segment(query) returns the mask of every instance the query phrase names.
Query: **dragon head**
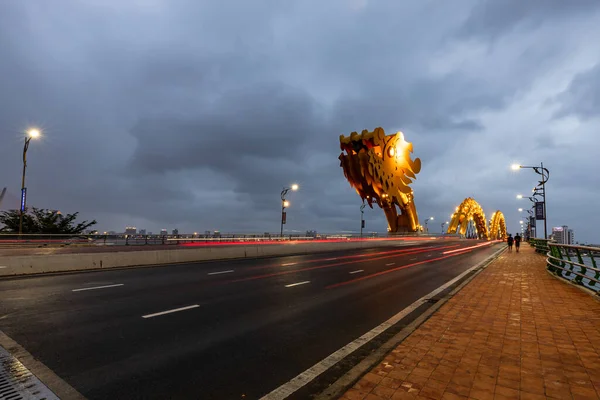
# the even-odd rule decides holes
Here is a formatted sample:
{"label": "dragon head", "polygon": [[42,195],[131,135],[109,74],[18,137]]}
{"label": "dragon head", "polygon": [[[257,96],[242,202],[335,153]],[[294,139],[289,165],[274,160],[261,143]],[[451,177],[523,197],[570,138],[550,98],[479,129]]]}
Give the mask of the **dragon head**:
{"label": "dragon head", "polygon": [[[412,143],[406,141],[402,132],[386,136],[383,128],[377,128],[370,132],[364,129],[361,134],[353,132],[348,136],[340,135],[340,145],[342,152],[339,158],[346,177],[362,199],[367,201],[370,206],[374,203],[378,204],[385,211],[389,226],[389,230],[393,232],[419,230],[418,219],[413,199],[413,191],[409,186],[421,170],[421,162],[418,158],[413,161],[410,156],[413,151]],[[401,215],[397,214],[396,205],[401,211]]]}

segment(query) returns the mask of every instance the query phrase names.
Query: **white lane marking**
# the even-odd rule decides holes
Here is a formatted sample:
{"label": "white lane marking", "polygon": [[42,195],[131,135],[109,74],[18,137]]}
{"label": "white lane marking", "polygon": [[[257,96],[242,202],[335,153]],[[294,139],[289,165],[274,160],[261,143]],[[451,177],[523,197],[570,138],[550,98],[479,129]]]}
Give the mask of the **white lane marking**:
{"label": "white lane marking", "polygon": [[387,263],[386,266],[391,266],[395,264],[394,262],[390,263]]}
{"label": "white lane marking", "polygon": [[291,262],[293,263],[286,263],[280,265],[282,266],[292,266],[298,264],[295,262]]}
{"label": "white lane marking", "polygon": [[478,264],[472,267],[445,284],[419,299],[380,325],[348,344],[338,350],[289,381],[261,398],[261,400],[282,400],[288,397],[347,356],[395,324],[407,315],[436,295],[455,283],[469,273],[483,265],[505,249],[500,250]]}
{"label": "white lane marking", "polygon": [[362,272],[364,272],[364,270],[360,269],[362,270],[358,270],[349,272],[349,274],[354,274]]}
{"label": "white lane marking", "polygon": [[285,285],[286,288],[292,287],[305,284],[310,283],[310,281],[305,281],[301,282]]}
{"label": "white lane marking", "polygon": [[338,258],[329,258],[324,261],[327,261],[338,260],[336,259]]}
{"label": "white lane marking", "polygon": [[208,273],[207,275],[214,275],[230,273],[234,272],[234,270],[228,270],[224,271],[220,271]]}
{"label": "white lane marking", "polygon": [[4,269],[8,267],[6,266],[0,266],[0,269]]}
{"label": "white lane marking", "polygon": [[142,318],[150,318],[158,316],[187,310],[200,307],[200,306],[196,304],[184,307],[169,310],[161,312],[145,315],[142,316]]}
{"label": "white lane marking", "polygon": [[418,258],[411,258],[410,261],[416,260]]}
{"label": "white lane marking", "polygon": [[71,290],[74,292],[83,291],[100,289],[107,288],[122,286],[124,286],[124,284],[115,284],[111,285],[108,285],[92,287],[75,289]]}
{"label": "white lane marking", "polygon": [[433,255],[430,254],[428,255],[427,256],[427,257],[431,257]]}

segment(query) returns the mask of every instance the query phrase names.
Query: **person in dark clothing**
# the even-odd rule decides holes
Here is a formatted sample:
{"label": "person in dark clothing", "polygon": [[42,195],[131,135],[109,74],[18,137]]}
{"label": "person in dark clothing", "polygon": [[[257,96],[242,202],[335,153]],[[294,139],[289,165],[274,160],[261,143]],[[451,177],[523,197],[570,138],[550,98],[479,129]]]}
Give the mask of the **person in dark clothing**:
{"label": "person in dark clothing", "polygon": [[518,253],[519,251],[521,240],[522,239],[520,235],[517,233],[514,238],[514,242],[516,251]]}
{"label": "person in dark clothing", "polygon": [[509,252],[512,252],[513,242],[514,244],[514,239],[511,234],[508,234],[507,241]]}

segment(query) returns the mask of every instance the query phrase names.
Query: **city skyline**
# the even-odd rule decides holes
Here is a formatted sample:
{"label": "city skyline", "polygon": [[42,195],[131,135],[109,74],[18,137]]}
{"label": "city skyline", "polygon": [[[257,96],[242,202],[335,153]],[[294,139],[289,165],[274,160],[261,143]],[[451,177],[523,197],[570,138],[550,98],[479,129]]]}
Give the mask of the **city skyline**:
{"label": "city skyline", "polygon": [[[403,131],[424,165],[413,187],[420,218],[435,217],[428,229],[438,232],[458,204],[468,197],[476,198],[488,217],[497,209],[505,214],[509,233],[521,232],[519,222],[531,202],[514,198],[518,193],[529,194],[539,177],[529,170],[511,171],[510,164],[537,165],[542,161],[551,172],[548,191],[548,230],[566,224],[577,232],[579,242],[600,242],[594,228],[600,220],[592,208],[600,194],[600,179],[596,174],[600,105],[595,94],[600,88],[600,56],[590,51],[599,33],[600,2],[529,2],[527,14],[519,1],[439,3],[434,9],[421,2],[334,1],[326,8],[317,2],[205,4],[189,1],[170,2],[157,0],[127,4],[113,1],[83,3],[57,0],[0,3],[0,83],[4,89],[0,95],[0,187],[8,187],[1,209],[19,208],[23,132],[34,126],[43,133],[28,149],[27,202],[31,206],[75,212],[83,219],[97,219],[97,231],[114,230],[125,222],[157,233],[163,227],[189,232],[200,229],[227,232],[279,232],[281,188],[298,182],[300,190],[289,195],[286,230],[336,232],[360,230],[360,199],[347,182],[339,165],[339,135],[382,126],[387,132]],[[365,209],[366,230],[385,231],[386,223],[381,209]],[[538,236],[543,237],[543,221],[538,221]]]}

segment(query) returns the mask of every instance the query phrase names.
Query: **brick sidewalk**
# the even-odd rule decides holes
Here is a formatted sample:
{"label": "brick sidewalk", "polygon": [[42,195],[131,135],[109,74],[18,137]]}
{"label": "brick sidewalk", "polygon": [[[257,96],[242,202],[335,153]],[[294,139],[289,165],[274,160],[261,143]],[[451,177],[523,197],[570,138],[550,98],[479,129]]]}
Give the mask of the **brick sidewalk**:
{"label": "brick sidewalk", "polygon": [[526,243],[520,253],[505,253],[474,279],[407,338],[374,369],[366,375],[352,388],[345,393],[342,399],[478,399],[600,399],[600,303],[584,292],[547,274],[545,270],[545,257],[536,254]]}

